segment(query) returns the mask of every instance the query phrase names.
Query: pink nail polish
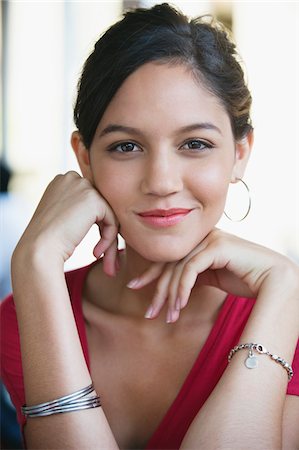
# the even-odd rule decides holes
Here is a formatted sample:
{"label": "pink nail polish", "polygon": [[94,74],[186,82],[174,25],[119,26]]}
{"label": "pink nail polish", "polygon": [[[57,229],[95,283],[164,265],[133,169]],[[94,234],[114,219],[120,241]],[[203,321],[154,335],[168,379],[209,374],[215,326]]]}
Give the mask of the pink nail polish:
{"label": "pink nail polish", "polygon": [[181,301],[179,297],[176,299],[175,305],[175,309],[178,311],[182,310],[181,309]]}
{"label": "pink nail polish", "polygon": [[153,312],[153,308],[151,305],[146,312],[144,317],[148,319],[152,318]]}
{"label": "pink nail polish", "polygon": [[132,280],[126,285],[129,288],[134,288],[138,286],[139,280],[140,279],[136,278]]}
{"label": "pink nail polish", "polygon": [[170,310],[168,310],[166,320],[167,323],[172,323],[172,311]]}
{"label": "pink nail polish", "polygon": [[175,310],[174,312],[173,310],[172,317],[172,323],[175,323],[179,318],[180,314],[180,310]]}
{"label": "pink nail polish", "polygon": [[181,309],[185,308],[188,302],[189,298],[189,297],[182,299],[181,302]]}

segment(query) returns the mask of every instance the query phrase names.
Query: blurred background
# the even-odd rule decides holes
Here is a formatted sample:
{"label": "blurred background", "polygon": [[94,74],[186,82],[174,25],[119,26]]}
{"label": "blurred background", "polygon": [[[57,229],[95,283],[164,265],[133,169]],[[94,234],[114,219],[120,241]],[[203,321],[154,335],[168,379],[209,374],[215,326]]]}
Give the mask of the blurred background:
{"label": "blurred background", "polygon": [[[72,108],[75,100],[76,88],[82,65],[99,36],[107,27],[120,18],[125,9],[137,6],[149,7],[160,2],[146,1],[1,1],[1,66],[0,153],[1,163],[0,298],[10,291],[9,261],[11,253],[35,208],[46,186],[57,173],[63,173],[69,170],[79,170],[69,143],[71,133],[74,128],[72,117]],[[251,190],[252,207],[249,216],[242,223],[233,223],[224,217],[220,222],[219,226],[231,232],[273,248],[299,261],[299,159],[298,155],[299,103],[299,3],[295,1],[207,1],[178,1],[172,2],[188,15],[213,14],[232,30],[244,63],[248,81],[253,97],[253,109],[252,114],[255,131],[255,144],[245,179]],[[97,229],[92,229],[66,265],[66,269],[74,268],[93,261],[92,248],[98,237]],[[19,435],[8,432],[8,422],[1,427],[6,436],[5,448],[21,448]]]}
{"label": "blurred background", "polygon": [[[148,1],[34,1],[5,1],[1,3],[2,26],[2,62],[1,157],[14,172],[9,186],[10,190],[21,198],[30,216],[49,181],[57,174],[71,169],[78,170],[69,142],[70,134],[74,127],[72,120],[72,108],[75,97],[77,81],[84,61],[92,49],[94,42],[109,25],[119,19],[124,9],[136,6],[150,6],[160,2]],[[253,96],[253,122],[255,130],[255,144],[251,160],[244,179],[250,187],[252,200],[252,211],[243,223],[231,223],[225,218],[218,224],[227,230],[271,247],[294,258],[299,259],[299,163],[298,154],[299,92],[298,88],[299,72],[299,35],[298,2],[248,2],[208,1],[178,1],[173,3],[190,16],[212,13],[232,30],[244,63],[250,88]],[[98,238],[94,229],[68,262],[66,268],[72,268],[89,262],[93,259],[90,242]]]}

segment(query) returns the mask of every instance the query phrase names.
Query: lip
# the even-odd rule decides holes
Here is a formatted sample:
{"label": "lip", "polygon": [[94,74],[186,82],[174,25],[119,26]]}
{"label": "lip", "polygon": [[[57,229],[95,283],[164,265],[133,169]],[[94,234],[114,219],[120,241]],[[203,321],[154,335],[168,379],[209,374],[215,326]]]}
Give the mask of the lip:
{"label": "lip", "polygon": [[173,226],[177,224],[183,220],[193,209],[179,208],[173,208],[171,209],[158,209],[142,212],[138,214],[142,221],[152,226],[157,227],[166,227]]}

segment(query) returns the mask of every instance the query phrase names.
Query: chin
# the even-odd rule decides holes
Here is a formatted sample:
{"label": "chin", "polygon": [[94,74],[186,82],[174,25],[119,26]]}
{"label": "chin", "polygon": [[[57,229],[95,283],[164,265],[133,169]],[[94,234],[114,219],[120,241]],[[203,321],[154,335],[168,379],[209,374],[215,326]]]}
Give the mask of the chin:
{"label": "chin", "polygon": [[138,253],[145,259],[152,262],[157,262],[164,263],[175,262],[180,260],[184,258],[188,253],[188,252],[169,251],[169,249],[164,252],[162,251],[147,251],[143,250],[143,251]]}
{"label": "chin", "polygon": [[165,263],[178,261],[182,259],[190,253],[199,242],[183,242],[175,243],[175,239],[172,239],[171,242],[161,242],[161,240],[157,243],[150,241],[146,242],[145,240],[143,243],[131,241],[126,240],[126,243],[137,253],[143,258],[148,261],[155,262],[160,262]]}

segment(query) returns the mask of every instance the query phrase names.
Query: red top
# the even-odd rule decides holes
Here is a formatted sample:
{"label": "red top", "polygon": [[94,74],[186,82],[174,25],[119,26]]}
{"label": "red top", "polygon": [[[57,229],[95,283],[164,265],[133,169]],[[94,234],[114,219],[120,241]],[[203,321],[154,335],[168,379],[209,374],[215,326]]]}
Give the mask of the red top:
{"label": "red top", "polygon": [[[148,443],[146,449],[178,449],[193,419],[211,393],[227,366],[227,357],[231,348],[239,343],[239,339],[254,304],[254,299],[241,298],[228,294],[210,333],[193,366],[182,386],[176,398]],[[22,368],[17,320],[12,295],[1,303],[1,342],[0,340],[2,378],[16,408],[18,419],[22,429],[26,421],[21,412],[21,407],[25,402]],[[91,265],[66,273],[66,280],[72,304],[74,315],[87,365],[90,366],[84,320],[82,309],[82,291],[85,279]],[[287,387],[287,394],[299,395],[299,340],[292,365],[295,374]]]}

